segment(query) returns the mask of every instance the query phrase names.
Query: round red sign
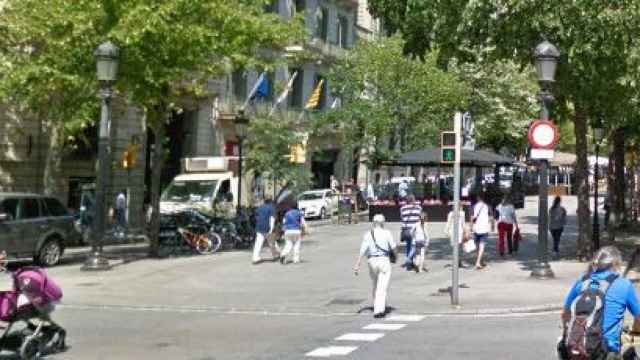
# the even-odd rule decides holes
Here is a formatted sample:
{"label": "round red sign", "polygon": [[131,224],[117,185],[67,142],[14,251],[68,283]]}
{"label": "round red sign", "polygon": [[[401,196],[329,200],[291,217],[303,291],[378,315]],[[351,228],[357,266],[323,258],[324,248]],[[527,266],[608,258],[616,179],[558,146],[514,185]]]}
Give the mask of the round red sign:
{"label": "round red sign", "polygon": [[548,120],[536,120],[532,122],[529,128],[528,136],[529,142],[532,148],[543,149],[553,149],[557,143],[559,136],[559,132],[555,124]]}

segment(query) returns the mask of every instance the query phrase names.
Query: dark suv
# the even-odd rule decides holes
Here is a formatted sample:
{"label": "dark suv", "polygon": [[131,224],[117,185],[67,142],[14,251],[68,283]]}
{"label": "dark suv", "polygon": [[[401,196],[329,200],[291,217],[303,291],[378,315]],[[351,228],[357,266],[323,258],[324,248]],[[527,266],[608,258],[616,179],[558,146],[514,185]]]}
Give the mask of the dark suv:
{"label": "dark suv", "polygon": [[73,217],[63,205],[56,198],[39,195],[24,193],[0,193],[0,250],[5,250],[9,258],[32,258],[42,266],[52,266],[58,263],[66,246],[72,244],[78,243],[81,235],[75,230]]}

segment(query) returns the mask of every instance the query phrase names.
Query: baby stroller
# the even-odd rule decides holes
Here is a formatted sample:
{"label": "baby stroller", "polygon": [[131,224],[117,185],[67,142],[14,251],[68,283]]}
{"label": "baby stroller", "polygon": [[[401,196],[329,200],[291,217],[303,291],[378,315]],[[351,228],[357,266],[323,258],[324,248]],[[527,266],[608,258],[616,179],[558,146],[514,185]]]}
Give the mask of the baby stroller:
{"label": "baby stroller", "polygon": [[37,359],[42,355],[63,351],[67,348],[65,343],[66,331],[49,317],[54,310],[56,304],[62,297],[62,292],[60,288],[46,273],[43,269],[36,267],[24,267],[8,275],[13,282],[11,288],[5,291],[0,291],[0,321],[5,322],[6,326],[0,336],[0,350],[15,351],[20,359],[29,360]]}

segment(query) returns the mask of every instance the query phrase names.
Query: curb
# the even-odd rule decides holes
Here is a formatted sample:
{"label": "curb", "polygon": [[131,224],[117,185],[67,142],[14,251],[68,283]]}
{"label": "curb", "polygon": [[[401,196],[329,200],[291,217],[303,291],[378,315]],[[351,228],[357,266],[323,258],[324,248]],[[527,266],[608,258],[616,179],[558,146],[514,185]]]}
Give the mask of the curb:
{"label": "curb", "polygon": [[488,316],[511,315],[525,315],[540,314],[558,312],[562,310],[562,306],[555,304],[546,304],[548,305],[543,305],[524,307],[505,308],[485,309],[465,309],[462,307],[458,310],[455,309],[442,311],[421,312],[422,315],[429,315],[436,316],[434,315],[447,316]]}

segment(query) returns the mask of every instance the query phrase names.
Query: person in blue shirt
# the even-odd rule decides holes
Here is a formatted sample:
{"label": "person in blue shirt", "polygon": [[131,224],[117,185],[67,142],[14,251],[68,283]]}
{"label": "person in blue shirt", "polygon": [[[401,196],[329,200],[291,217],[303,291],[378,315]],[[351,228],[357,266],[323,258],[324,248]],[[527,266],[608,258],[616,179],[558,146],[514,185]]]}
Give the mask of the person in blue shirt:
{"label": "person in blue shirt", "polygon": [[281,253],[280,258],[281,264],[285,264],[290,253],[293,252],[293,263],[300,263],[300,247],[303,233],[303,229],[306,225],[302,212],[295,205],[286,211],[283,221],[283,228],[284,232],[285,246]]}
{"label": "person in blue shirt", "polygon": [[[619,275],[612,283],[605,295],[602,324],[608,352],[606,359],[622,359],[619,354],[621,349],[621,337],[622,325],[625,313],[628,309],[634,318],[633,332],[640,332],[640,307],[634,286],[630,281],[619,274],[621,262],[621,255],[619,250],[612,246],[602,247],[596,254],[587,272],[591,280],[601,281],[613,274]],[[581,292],[583,284],[583,276],[573,285],[564,302],[564,309],[561,316],[565,330],[571,318],[571,305]]]}
{"label": "person in blue shirt", "polygon": [[275,207],[271,198],[266,198],[263,204],[255,210],[256,222],[256,238],[253,251],[252,261],[254,265],[260,263],[262,260],[260,255],[265,239],[266,239],[271,251],[274,261],[279,258],[280,251],[274,238],[275,216]]}

